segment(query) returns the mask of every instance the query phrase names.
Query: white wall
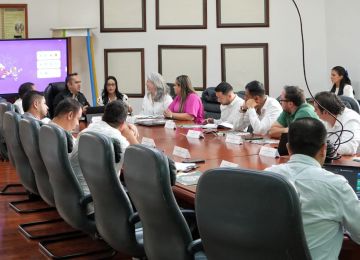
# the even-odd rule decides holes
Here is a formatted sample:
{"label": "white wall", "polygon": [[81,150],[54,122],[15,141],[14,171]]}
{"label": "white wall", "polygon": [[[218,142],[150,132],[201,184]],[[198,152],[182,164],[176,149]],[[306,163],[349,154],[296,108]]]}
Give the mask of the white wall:
{"label": "white wall", "polygon": [[[108,48],[145,48],[145,74],[158,69],[157,46],[161,44],[207,45],[207,86],[215,86],[221,81],[220,43],[236,43],[269,42],[269,79],[270,95],[275,96],[279,95],[283,86],[287,84],[294,84],[305,87],[302,71],[300,36],[298,19],[296,11],[291,0],[282,0],[270,1],[270,28],[216,28],[216,1],[208,1],[208,30],[155,30],[155,0],[146,0],[147,26],[147,32],[135,33],[100,33],[99,0],[32,0],[22,1],[17,1],[29,3],[29,25],[30,37],[48,37],[50,34],[49,27],[74,26],[98,27],[93,30],[94,36],[95,60],[98,85],[101,91],[104,78],[104,56],[103,49]],[[305,0],[298,1],[302,14],[304,23],[308,80],[313,92],[329,88],[327,54],[327,42],[325,18],[325,0]],[[83,81],[83,91],[90,100],[91,96],[86,55],[85,44],[82,40],[76,39],[73,43],[73,71],[81,72]],[[130,101],[137,112],[140,107],[141,99],[131,99]],[[169,83],[175,79],[166,79]]]}
{"label": "white wall", "polygon": [[[360,52],[359,48],[360,38],[359,30],[360,20],[359,12],[360,8],[360,1],[356,0],[339,1],[335,0],[327,0],[326,7],[326,31],[328,47],[327,48],[327,69],[329,74],[332,67],[339,65],[345,67],[348,71],[353,86],[356,93],[356,97],[360,100]],[[328,85],[330,86],[332,82],[328,81]]]}

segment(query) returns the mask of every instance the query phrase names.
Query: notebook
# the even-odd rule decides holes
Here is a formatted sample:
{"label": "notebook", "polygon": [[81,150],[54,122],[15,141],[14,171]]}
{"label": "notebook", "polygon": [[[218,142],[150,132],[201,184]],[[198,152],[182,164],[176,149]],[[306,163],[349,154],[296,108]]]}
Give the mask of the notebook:
{"label": "notebook", "polygon": [[353,166],[333,165],[328,164],[324,164],[323,168],[329,171],[342,176],[346,179],[357,195],[360,200],[360,167]]}
{"label": "notebook", "polygon": [[282,133],[282,135],[281,135],[278,147],[278,152],[280,156],[284,156],[289,154],[287,148],[286,143],[287,145],[288,139],[288,133]]}

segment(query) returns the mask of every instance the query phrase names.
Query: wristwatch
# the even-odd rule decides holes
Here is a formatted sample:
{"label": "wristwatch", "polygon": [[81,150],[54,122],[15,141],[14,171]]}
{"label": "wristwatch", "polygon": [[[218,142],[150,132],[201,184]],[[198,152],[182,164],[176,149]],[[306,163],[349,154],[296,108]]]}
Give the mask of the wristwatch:
{"label": "wristwatch", "polygon": [[245,113],[247,110],[248,109],[242,106],[240,108],[240,112]]}

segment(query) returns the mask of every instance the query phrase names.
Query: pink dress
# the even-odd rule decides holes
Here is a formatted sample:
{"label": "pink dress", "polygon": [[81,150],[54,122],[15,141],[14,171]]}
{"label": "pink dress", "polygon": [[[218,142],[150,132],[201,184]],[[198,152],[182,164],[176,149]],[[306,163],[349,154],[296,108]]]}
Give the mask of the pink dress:
{"label": "pink dress", "polygon": [[180,103],[181,101],[180,96],[176,96],[172,103],[169,106],[169,110],[175,113],[186,113],[192,115],[194,118],[195,123],[203,123],[204,119],[204,111],[202,102],[199,96],[195,93],[192,93],[188,95],[186,99],[183,107],[183,111],[179,111],[180,107]]}

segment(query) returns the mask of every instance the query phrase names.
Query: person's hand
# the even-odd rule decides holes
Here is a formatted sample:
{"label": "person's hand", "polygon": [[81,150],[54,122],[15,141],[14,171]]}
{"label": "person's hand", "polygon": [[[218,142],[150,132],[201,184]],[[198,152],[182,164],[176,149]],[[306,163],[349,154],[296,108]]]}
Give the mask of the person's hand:
{"label": "person's hand", "polygon": [[166,118],[173,118],[173,113],[168,109],[163,112],[165,113],[163,113]]}
{"label": "person's hand", "polygon": [[131,114],[132,114],[133,110],[133,109],[129,104],[128,107],[128,113]]}
{"label": "person's hand", "polygon": [[83,114],[86,114],[87,110],[87,108],[90,106],[86,105],[82,107],[82,110]]}
{"label": "person's hand", "polygon": [[132,130],[133,129],[130,129],[129,125],[125,124],[121,131],[121,133],[127,140],[130,144],[137,144],[138,142],[137,138],[135,134]]}
{"label": "person's hand", "polygon": [[136,138],[140,137],[139,136],[139,133],[137,127],[133,124],[127,123],[129,124],[127,124],[129,129],[133,132]]}
{"label": "person's hand", "polygon": [[212,118],[208,118],[204,120],[204,124],[210,124],[214,123],[214,119]]}
{"label": "person's hand", "polygon": [[246,107],[249,108],[255,108],[257,106],[257,102],[253,99],[248,99],[246,102]]}

